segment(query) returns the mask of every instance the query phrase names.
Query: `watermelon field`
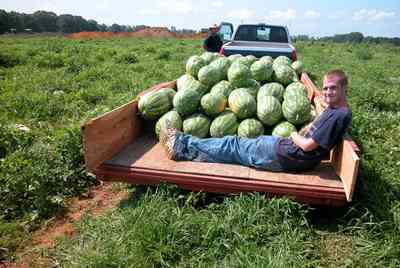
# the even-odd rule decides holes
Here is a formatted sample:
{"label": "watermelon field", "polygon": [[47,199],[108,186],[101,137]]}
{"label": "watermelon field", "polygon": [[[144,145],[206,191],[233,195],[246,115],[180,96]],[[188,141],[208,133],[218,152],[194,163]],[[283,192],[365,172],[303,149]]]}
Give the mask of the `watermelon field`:
{"label": "watermelon field", "polygon": [[32,234],[54,218],[62,218],[69,209],[67,200],[85,193],[100,182],[85,172],[80,126],[87,120],[132,100],[140,92],[157,83],[174,80],[185,73],[185,65],[190,56],[202,54],[200,40],[132,38],[73,40],[62,37],[31,37],[22,38],[0,37],[0,263],[18,261],[19,253],[27,249],[46,259],[49,266],[60,267],[400,267],[400,47],[388,44],[358,44],[315,41],[295,43],[299,58],[316,84],[320,87],[324,73],[332,69],[343,69],[349,76],[348,97],[353,113],[353,122],[350,134],[360,148],[362,157],[354,201],[345,208],[315,207],[297,203],[286,198],[273,198],[258,193],[233,196],[186,192],[170,184],[157,187],[137,187],[122,184],[115,187],[127,189],[130,193],[128,198],[102,215],[94,216],[87,215],[75,223],[76,233],[71,237],[60,238],[53,248],[37,248],[31,245]]}

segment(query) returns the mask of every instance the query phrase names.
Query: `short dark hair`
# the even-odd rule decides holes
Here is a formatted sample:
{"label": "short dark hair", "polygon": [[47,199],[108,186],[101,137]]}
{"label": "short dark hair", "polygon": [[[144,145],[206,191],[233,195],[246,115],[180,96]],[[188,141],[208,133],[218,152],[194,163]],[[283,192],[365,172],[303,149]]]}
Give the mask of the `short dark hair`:
{"label": "short dark hair", "polygon": [[348,83],[348,79],[346,75],[343,70],[338,69],[334,69],[326,73],[325,77],[330,77],[334,76],[338,78],[338,81],[343,88],[347,88]]}

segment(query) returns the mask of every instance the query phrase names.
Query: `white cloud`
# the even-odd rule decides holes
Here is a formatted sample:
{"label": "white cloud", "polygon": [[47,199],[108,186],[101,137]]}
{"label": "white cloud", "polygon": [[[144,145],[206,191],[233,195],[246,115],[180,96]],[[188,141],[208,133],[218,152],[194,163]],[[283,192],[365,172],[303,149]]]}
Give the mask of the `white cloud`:
{"label": "white cloud", "polygon": [[103,10],[101,11],[108,10],[109,10],[110,6],[110,4],[109,0],[105,0],[97,2],[95,6],[98,10]]}
{"label": "white cloud", "polygon": [[305,15],[306,18],[312,19],[316,19],[320,18],[321,14],[319,12],[312,10],[308,10],[310,11],[306,11],[304,15]]}
{"label": "white cloud", "polygon": [[337,11],[339,12],[332,13],[327,16],[328,19],[335,20],[341,19],[346,16],[346,11]]}
{"label": "white cloud", "polygon": [[153,16],[160,15],[161,13],[161,11],[157,9],[148,9],[144,8],[146,9],[140,9],[137,13],[141,15],[148,16]]}
{"label": "white cloud", "polygon": [[281,21],[290,21],[296,18],[297,16],[297,11],[293,9],[287,9],[287,10],[280,11],[282,10],[277,10],[269,11],[269,12],[266,18],[268,22]]}
{"label": "white cloud", "polygon": [[164,13],[165,12],[169,14],[176,15],[187,15],[193,12],[194,9],[191,1],[187,1],[169,0],[160,0],[156,4],[160,10]]}
{"label": "white cloud", "polygon": [[365,9],[361,9],[353,14],[352,19],[355,21],[365,21],[369,23],[381,21],[388,18],[392,18],[395,17],[395,12],[387,12],[379,10],[374,9],[370,10]]}
{"label": "white cloud", "polygon": [[21,3],[21,7],[17,9],[14,9],[14,11],[21,12],[33,13],[36,11],[41,10],[50,11],[55,13],[58,15],[65,13],[66,13],[65,9],[62,8],[57,2],[58,1],[48,0],[43,1],[35,0],[34,1],[30,1],[30,3]]}
{"label": "white cloud", "polygon": [[256,16],[255,15],[254,11],[253,11],[249,9],[239,9],[235,10],[232,10],[227,13],[226,17],[230,19],[248,20],[252,19]]}
{"label": "white cloud", "polygon": [[224,2],[220,1],[214,1],[216,2],[212,2],[211,5],[214,7],[220,8],[224,6]]}
{"label": "white cloud", "polygon": [[181,16],[190,15],[194,10],[192,2],[187,0],[182,1],[174,0],[158,0],[152,8],[146,8],[140,9],[137,13],[141,15],[155,16],[163,14],[168,15],[179,15]]}

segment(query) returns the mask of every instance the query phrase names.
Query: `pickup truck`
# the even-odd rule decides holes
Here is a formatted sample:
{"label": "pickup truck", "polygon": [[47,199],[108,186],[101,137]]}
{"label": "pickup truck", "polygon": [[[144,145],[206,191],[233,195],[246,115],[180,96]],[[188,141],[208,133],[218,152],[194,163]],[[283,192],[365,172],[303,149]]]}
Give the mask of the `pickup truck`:
{"label": "pickup truck", "polygon": [[[351,201],[355,187],[357,177],[359,160],[357,145],[353,142],[349,136],[342,140],[331,152],[329,159],[324,160],[318,167],[311,171],[300,173],[269,172],[238,165],[215,163],[204,163],[188,161],[175,161],[169,160],[154,134],[154,125],[144,122],[138,114],[138,98],[147,92],[151,90],[159,90],[166,87],[176,88],[176,80],[156,85],[140,94],[137,99],[131,101],[103,115],[88,121],[82,126],[82,131],[85,161],[87,170],[101,180],[123,181],[135,184],[150,185],[168,182],[193,191],[200,191],[229,194],[244,192],[264,192],[270,195],[287,196],[299,201],[314,204],[334,206],[342,206]],[[308,97],[317,107],[320,92],[305,72],[301,74],[301,80],[308,90]]]}
{"label": "pickup truck", "polygon": [[220,54],[227,56],[235,54],[240,54],[244,56],[249,55],[253,55],[258,58],[269,55],[268,56],[275,58],[282,55],[291,58],[294,62],[297,58],[295,47],[292,44],[288,29],[284,26],[260,24],[240,24],[234,33],[232,23],[222,22],[219,28],[219,32],[223,39],[225,44],[221,47]]}

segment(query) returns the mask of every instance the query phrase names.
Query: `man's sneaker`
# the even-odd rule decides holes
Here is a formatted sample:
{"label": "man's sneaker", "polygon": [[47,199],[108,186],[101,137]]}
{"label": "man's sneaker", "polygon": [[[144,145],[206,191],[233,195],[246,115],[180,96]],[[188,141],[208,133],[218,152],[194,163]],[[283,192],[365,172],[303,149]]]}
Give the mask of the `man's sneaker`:
{"label": "man's sneaker", "polygon": [[164,125],[161,126],[159,137],[161,145],[163,146],[166,152],[169,159],[173,159],[175,154],[174,151],[174,146],[176,138],[177,131],[173,126],[171,122],[172,121],[166,120]]}

